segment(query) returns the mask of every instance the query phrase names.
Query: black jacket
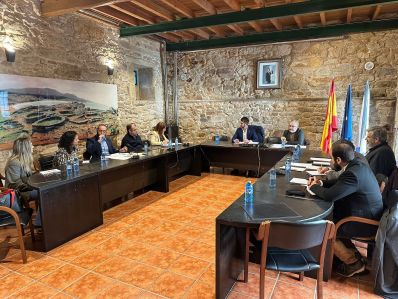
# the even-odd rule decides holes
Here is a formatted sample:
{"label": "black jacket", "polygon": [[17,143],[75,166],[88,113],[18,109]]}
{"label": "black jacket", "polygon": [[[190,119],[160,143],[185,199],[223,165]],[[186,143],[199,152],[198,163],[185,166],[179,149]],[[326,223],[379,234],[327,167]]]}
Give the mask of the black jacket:
{"label": "black jacket", "polygon": [[[93,138],[88,138],[86,142],[86,149],[85,158],[90,158],[95,160],[100,159],[102,153],[102,149],[101,145],[98,141],[99,136],[95,135]],[[109,154],[117,153],[119,151],[113,147],[111,140],[107,137],[105,138],[106,142],[108,146]]]}
{"label": "black jacket", "polygon": [[366,159],[367,159],[370,167],[375,175],[380,173],[385,175],[385,176],[389,177],[396,166],[396,162],[394,153],[389,145],[385,142],[370,149],[366,155]]}
{"label": "black jacket", "polygon": [[357,216],[376,220],[380,219],[383,209],[382,198],[378,184],[372,171],[367,164],[356,158],[347,165],[345,170],[337,179],[328,181],[329,180],[323,181],[323,186],[318,185],[314,185],[310,188],[316,195],[325,200],[335,202],[334,209],[334,221],[338,221],[349,216]]}
{"label": "black jacket", "polygon": [[140,136],[138,135],[134,136],[136,137],[129,135],[131,134],[126,134],[123,138],[122,140],[121,147],[122,148],[126,146],[128,148],[128,152],[137,151],[141,151],[143,147],[143,143]]}
{"label": "black jacket", "polygon": [[288,144],[294,144],[305,145],[305,139],[303,129],[302,131],[299,127],[295,133],[294,132],[293,134],[293,138],[289,139],[288,136],[291,134],[288,129],[283,132],[283,137],[285,137],[287,141]]}

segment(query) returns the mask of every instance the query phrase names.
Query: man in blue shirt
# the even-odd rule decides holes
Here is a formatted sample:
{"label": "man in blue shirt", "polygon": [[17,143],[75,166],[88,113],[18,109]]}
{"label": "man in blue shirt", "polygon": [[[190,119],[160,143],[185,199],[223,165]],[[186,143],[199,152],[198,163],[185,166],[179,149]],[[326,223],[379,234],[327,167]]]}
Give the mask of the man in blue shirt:
{"label": "man in blue shirt", "polygon": [[255,129],[251,127],[249,127],[249,119],[246,117],[242,117],[240,121],[240,126],[236,131],[232,138],[232,142],[237,143],[241,142],[248,143],[251,141],[254,142],[258,142],[258,138],[256,134]]}

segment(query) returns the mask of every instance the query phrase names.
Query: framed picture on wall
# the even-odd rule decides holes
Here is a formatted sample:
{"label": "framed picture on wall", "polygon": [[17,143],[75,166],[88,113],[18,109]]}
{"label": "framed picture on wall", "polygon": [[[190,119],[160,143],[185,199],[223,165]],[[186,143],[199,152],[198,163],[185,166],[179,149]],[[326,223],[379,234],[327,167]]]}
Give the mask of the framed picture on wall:
{"label": "framed picture on wall", "polygon": [[261,60],[257,62],[257,89],[276,89],[281,88],[281,59],[275,59],[273,60]]}

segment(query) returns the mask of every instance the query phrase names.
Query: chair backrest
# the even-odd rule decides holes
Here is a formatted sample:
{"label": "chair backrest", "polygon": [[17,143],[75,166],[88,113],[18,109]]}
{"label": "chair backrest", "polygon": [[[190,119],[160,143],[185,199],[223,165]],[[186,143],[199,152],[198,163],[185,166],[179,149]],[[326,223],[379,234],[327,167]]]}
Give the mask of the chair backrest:
{"label": "chair backrest", "polygon": [[[259,237],[263,236],[263,246],[265,243],[267,247],[277,247],[283,249],[294,250],[298,250],[312,248],[322,244],[333,237],[334,229],[334,224],[329,221],[321,220],[319,221],[300,223],[276,222],[266,222],[260,226],[259,233]],[[268,228],[265,227],[268,224]]]}
{"label": "chair backrest", "polygon": [[[220,141],[229,141],[229,137],[225,135],[221,135],[220,137]],[[213,142],[215,140],[215,136],[213,136],[212,138]]]}
{"label": "chair backrest", "polygon": [[40,165],[40,170],[48,170],[53,168],[53,165],[54,155],[41,155],[38,160]]}
{"label": "chair backrest", "polygon": [[264,137],[265,133],[264,132],[264,128],[261,126],[255,125],[251,125],[248,127],[252,127],[255,131],[258,138],[258,142],[261,143],[265,142],[264,141]]}
{"label": "chair backrest", "polygon": [[267,142],[267,143],[274,144],[280,144],[281,142],[281,138],[279,137],[268,137]]}

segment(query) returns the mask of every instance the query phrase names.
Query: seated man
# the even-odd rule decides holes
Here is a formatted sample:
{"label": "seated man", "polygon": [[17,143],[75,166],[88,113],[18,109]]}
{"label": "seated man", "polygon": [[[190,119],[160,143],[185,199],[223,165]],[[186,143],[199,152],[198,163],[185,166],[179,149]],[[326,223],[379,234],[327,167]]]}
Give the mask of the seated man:
{"label": "seated man", "polygon": [[288,144],[295,144],[304,145],[305,141],[304,136],[304,132],[299,127],[299,122],[296,120],[292,120],[289,124],[289,129],[284,131],[283,133],[283,137],[285,137]]}
{"label": "seated man", "polygon": [[396,166],[396,162],[394,153],[390,147],[387,142],[387,130],[382,127],[373,127],[368,130],[368,133],[366,138],[369,149],[368,153],[366,155],[369,165],[375,175],[382,174],[388,178]]}
{"label": "seated man", "polygon": [[131,123],[127,125],[126,126],[127,134],[124,136],[122,140],[121,147],[127,147],[129,153],[130,152],[137,151],[141,151],[144,145],[139,135],[138,136],[138,131],[135,123]]}
{"label": "seated man", "polygon": [[[114,148],[110,139],[106,136],[107,128],[105,124],[100,124],[97,128],[97,134],[92,138],[88,138],[86,142],[86,153],[84,153],[85,158],[90,159],[99,160],[102,155],[106,156],[118,152],[118,150]],[[121,148],[119,152],[126,152],[128,148]]]}
{"label": "seated man", "polygon": [[251,141],[254,142],[258,142],[258,138],[256,134],[255,129],[251,127],[249,127],[249,119],[246,117],[242,117],[240,121],[240,127],[236,129],[236,131],[232,138],[232,142],[237,143],[241,142],[248,143]]}
{"label": "seated man", "polygon": [[[383,206],[382,199],[379,187],[375,177],[372,171],[366,163],[362,162],[359,158],[355,158],[353,149],[349,144],[338,141],[332,145],[332,157],[333,168],[338,171],[342,169],[343,171],[337,179],[323,181],[313,178],[309,180],[308,189],[324,200],[334,202],[333,219],[335,223],[344,218],[351,216],[357,216],[375,220],[379,220],[383,211]],[[338,267],[337,272],[342,275],[348,277],[352,276],[365,270],[365,265],[360,254],[350,240],[353,237],[369,237],[375,235],[377,228],[371,225],[349,222],[340,227],[334,247],[335,254],[342,263]]]}

